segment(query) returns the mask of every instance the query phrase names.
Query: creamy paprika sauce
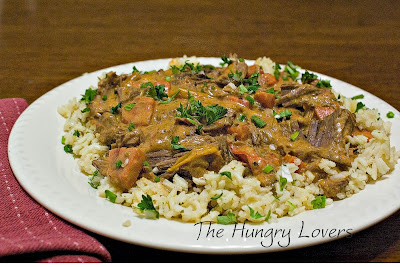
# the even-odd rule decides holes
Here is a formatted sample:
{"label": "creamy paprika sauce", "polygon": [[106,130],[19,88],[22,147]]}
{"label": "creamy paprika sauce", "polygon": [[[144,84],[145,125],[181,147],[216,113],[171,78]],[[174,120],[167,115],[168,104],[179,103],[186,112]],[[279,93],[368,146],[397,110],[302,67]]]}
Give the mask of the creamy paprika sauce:
{"label": "creamy paprika sauce", "polygon": [[189,180],[195,177],[201,177],[208,171],[219,172],[220,168],[235,159],[245,164],[250,175],[255,176],[263,186],[271,186],[276,180],[276,172],[283,163],[295,163],[299,168],[297,172],[313,171],[326,196],[333,197],[344,189],[348,182],[348,178],[331,179],[317,166],[321,158],[328,159],[336,163],[339,172],[348,169],[354,156],[354,151],[345,148],[345,136],[355,133],[355,115],[347,109],[342,109],[332,92],[328,81],[320,81],[314,74],[306,73],[298,81],[293,73],[297,71],[295,66],[280,70],[279,65],[275,65],[275,72],[267,73],[258,65],[248,65],[242,60],[234,56],[230,58],[223,58],[225,64],[221,67],[188,63],[168,69],[144,73],[135,69],[131,74],[118,75],[112,71],[99,81],[97,90],[87,91],[89,119],[96,127],[99,141],[110,148],[109,152],[92,163],[101,174],[109,177],[111,182],[122,190],[127,190],[136,184],[137,178],[144,177],[153,180],[168,179],[177,174]]}

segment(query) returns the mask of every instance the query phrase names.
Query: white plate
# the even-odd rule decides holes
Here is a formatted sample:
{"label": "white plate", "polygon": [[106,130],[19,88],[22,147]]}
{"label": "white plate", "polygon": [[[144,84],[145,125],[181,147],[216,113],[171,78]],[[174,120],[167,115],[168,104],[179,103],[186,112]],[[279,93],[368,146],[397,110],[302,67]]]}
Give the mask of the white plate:
{"label": "white plate", "polygon": [[[97,86],[98,76],[113,69],[118,73],[131,73],[133,64],[140,70],[153,70],[167,67],[169,59],[159,59],[121,65],[86,74],[57,87],[44,95],[28,107],[18,119],[10,135],[8,152],[12,169],[23,188],[36,200],[48,209],[66,220],[83,228],[111,238],[140,245],[169,250],[200,253],[258,253],[297,248],[313,245],[337,239],[345,236],[345,231],[352,233],[365,229],[389,216],[400,208],[400,172],[398,167],[392,173],[376,183],[368,185],[364,190],[348,199],[336,202],[324,209],[307,211],[294,217],[283,217],[276,223],[257,225],[242,224],[225,226],[213,224],[207,237],[209,224],[204,224],[200,235],[200,225],[170,221],[162,218],[158,220],[140,219],[130,208],[115,204],[97,196],[96,191],[88,185],[88,178],[79,171],[76,161],[70,155],[65,153],[60,142],[63,131],[64,120],[57,112],[57,108],[73,97],[79,98],[90,85]],[[334,89],[340,93],[349,97],[360,94],[366,95],[362,101],[368,107],[378,108],[385,120],[387,111],[395,112],[395,118],[390,120],[393,124],[390,144],[400,148],[400,132],[400,113],[391,106],[373,95],[347,83],[321,74],[316,74],[325,79],[330,80]],[[221,60],[217,58],[199,58],[200,63],[218,65]],[[257,236],[241,236],[243,228],[259,230]],[[122,223],[129,219],[133,224],[129,227],[123,227]],[[260,236],[262,230],[265,237]]]}

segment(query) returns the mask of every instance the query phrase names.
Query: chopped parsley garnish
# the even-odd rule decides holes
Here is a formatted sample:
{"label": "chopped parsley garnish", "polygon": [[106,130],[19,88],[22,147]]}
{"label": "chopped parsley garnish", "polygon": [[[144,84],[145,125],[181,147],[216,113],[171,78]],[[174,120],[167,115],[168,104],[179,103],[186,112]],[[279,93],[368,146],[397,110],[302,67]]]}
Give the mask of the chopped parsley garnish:
{"label": "chopped parsley garnish", "polygon": [[276,97],[274,98],[278,98],[281,96],[278,95],[279,91],[275,90],[273,89],[275,88],[271,88],[267,90],[264,92],[272,94]]}
{"label": "chopped parsley garnish", "polygon": [[128,128],[129,131],[131,131],[135,128],[135,124],[133,123],[129,123]]}
{"label": "chopped parsley garnish", "polygon": [[245,60],[242,58],[238,58],[239,63],[240,62],[244,62]]}
{"label": "chopped parsley garnish", "polygon": [[287,183],[287,179],[281,176],[280,177],[279,183],[280,185],[280,189],[282,192]]}
{"label": "chopped parsley garnish", "polygon": [[149,89],[147,95],[151,97],[156,100],[163,100],[164,97],[168,97],[168,96],[165,92],[165,85],[158,85],[154,86],[151,82],[149,82],[141,84],[140,88],[145,88],[149,87]]}
{"label": "chopped parsley garnish", "polygon": [[248,90],[242,83],[238,88],[239,93],[242,94],[249,92],[248,91]]}
{"label": "chopped parsley garnish", "polygon": [[362,94],[358,95],[351,97],[352,100],[362,99],[365,97],[363,96],[365,95]]}
{"label": "chopped parsley garnish", "polygon": [[83,94],[81,100],[82,101],[83,101],[87,104],[91,103],[91,102],[94,98],[97,93],[97,89],[94,90],[90,88],[86,89],[84,96]]}
{"label": "chopped parsley garnish", "polygon": [[215,200],[220,198],[223,194],[223,192],[222,192],[218,195],[214,195],[216,196],[211,197],[211,199]]}
{"label": "chopped parsley garnish", "polygon": [[270,209],[265,219],[266,222],[268,222],[271,217],[271,211]]}
{"label": "chopped parsley garnish", "polygon": [[103,95],[102,98],[103,101],[106,101],[107,99],[107,95]]}
{"label": "chopped parsley garnish", "polygon": [[218,173],[222,176],[225,176],[231,180],[232,180],[232,176],[231,172],[229,172],[225,171],[225,172]]}
{"label": "chopped parsley garnish", "polygon": [[65,136],[62,136],[61,141],[62,144],[65,145]]}
{"label": "chopped parsley garnish", "polygon": [[292,114],[293,113],[288,110],[289,109],[284,109],[286,110],[284,111],[279,114],[274,111],[276,110],[273,110],[273,114],[276,119],[279,120],[284,118],[289,119],[290,119],[290,118]]}
{"label": "chopped parsley garnish", "polygon": [[226,216],[217,216],[217,223],[220,224],[225,225],[234,223],[235,225],[237,222],[236,215],[230,211],[228,211],[228,215]]}
{"label": "chopped parsley garnish", "polygon": [[133,68],[132,73],[140,73],[140,71],[135,67],[137,66],[133,66],[132,70]]}
{"label": "chopped parsley garnish", "polygon": [[[231,70],[231,73],[228,74],[228,77],[238,82],[242,82],[243,81],[242,72],[238,72],[237,70],[234,74]],[[246,90],[247,92],[247,89]]]}
{"label": "chopped parsley garnish", "polygon": [[303,84],[309,83],[313,81],[318,78],[318,76],[314,74],[309,72],[306,70],[304,74],[302,74],[301,80]]}
{"label": "chopped parsley garnish", "polygon": [[299,74],[299,71],[298,73],[297,68],[299,68],[299,66],[293,64],[292,62],[288,61],[286,66],[285,67],[284,71],[288,73],[289,77],[291,77],[293,81],[296,81]]}
{"label": "chopped parsley garnish", "polygon": [[274,75],[277,80],[279,80],[280,72],[281,68],[279,64],[277,63],[275,63],[274,70]]}
{"label": "chopped parsley garnish", "polygon": [[291,140],[294,141],[298,138],[299,132],[300,131],[297,131],[293,133],[290,137]]}
{"label": "chopped parsley garnish", "polygon": [[241,114],[238,118],[238,120],[242,122],[246,119],[247,115],[245,114]]}
{"label": "chopped parsley garnish", "polygon": [[274,198],[279,201],[280,200],[279,196],[275,195],[273,195]]}
{"label": "chopped parsley garnish", "polygon": [[72,145],[68,144],[64,146],[64,151],[67,153],[72,153],[73,152]]}
{"label": "chopped parsley garnish", "polygon": [[272,170],[273,172],[273,166],[269,164],[265,167],[264,166],[263,172],[267,174],[271,172]]}
{"label": "chopped parsley garnish", "polygon": [[205,126],[203,124],[199,124],[196,130],[197,133],[200,134],[201,134],[202,128]]}
{"label": "chopped parsley garnish", "polygon": [[311,201],[311,205],[313,205],[313,209],[318,209],[325,208],[326,196],[324,195],[320,196],[315,197],[315,199]]}
{"label": "chopped parsley garnish", "polygon": [[132,110],[132,109],[136,103],[132,103],[130,104],[126,104],[124,107],[124,109],[128,111]]}
{"label": "chopped parsley garnish", "polygon": [[157,175],[154,179],[155,182],[160,182],[160,177],[158,176]]}
{"label": "chopped parsley garnish", "polygon": [[108,200],[109,199],[110,202],[115,203],[115,201],[117,197],[118,196],[109,190],[105,190],[105,196]]}
{"label": "chopped parsley garnish", "polygon": [[358,102],[356,108],[355,113],[356,113],[361,109],[365,107],[365,104],[361,102]]}
{"label": "chopped parsley garnish", "polygon": [[260,118],[254,115],[250,117],[252,118],[251,119],[255,126],[259,128],[262,128],[266,126],[266,122],[264,121]]}
{"label": "chopped parsley garnish", "polygon": [[89,109],[91,108],[88,107],[84,108],[82,111],[81,109],[81,113],[89,112],[91,110]]}
{"label": "chopped parsley garnish", "polygon": [[117,110],[122,107],[122,103],[120,101],[120,103],[116,105],[116,106],[111,108],[110,112],[111,114],[115,114],[119,111]]}
{"label": "chopped parsley garnish", "polygon": [[163,79],[166,81],[170,82],[171,80],[171,76],[167,76]]}
{"label": "chopped parsley garnish", "polygon": [[80,137],[80,132],[77,130],[75,130],[73,134],[73,136]]}
{"label": "chopped parsley garnish", "polygon": [[391,111],[386,114],[387,118],[394,118],[395,114]]}
{"label": "chopped parsley garnish", "polygon": [[152,168],[148,162],[146,161],[144,161],[144,165],[151,169],[152,169]]}
{"label": "chopped parsley garnish", "polygon": [[222,66],[224,66],[226,64],[230,65],[233,61],[227,58],[226,55],[222,55],[224,56],[221,56],[221,58],[223,62],[219,64]]}
{"label": "chopped parsley garnish", "polygon": [[328,89],[332,88],[332,87],[329,80],[321,80],[315,85],[319,88],[330,88]]}
{"label": "chopped parsley garnish", "polygon": [[177,113],[176,116],[178,117],[199,120],[197,121],[205,120],[207,124],[211,124],[225,116],[228,110],[224,107],[217,104],[211,105],[204,107],[200,101],[195,101],[193,96],[193,98],[189,96],[189,103],[184,108],[182,104],[176,109]]}
{"label": "chopped parsley garnish", "polygon": [[120,160],[118,160],[115,164],[116,167],[121,167],[122,165],[122,161]]}
{"label": "chopped parsley garnish", "polygon": [[246,96],[246,100],[248,100],[251,105],[254,105],[255,101],[254,98],[249,95]]}
{"label": "chopped parsley garnish", "polygon": [[97,189],[99,185],[100,184],[95,184],[94,185],[93,180],[98,174],[98,170],[96,170],[93,174],[91,178],[89,178],[89,182],[88,183],[92,188]]}
{"label": "chopped parsley garnish", "polygon": [[297,206],[289,201],[287,201],[289,205],[289,212],[293,211],[296,207]]}
{"label": "chopped parsley garnish", "polygon": [[153,202],[151,196],[147,195],[142,195],[142,199],[140,203],[136,206],[142,211],[140,212],[148,211],[152,212],[158,220],[159,216],[159,213],[155,208],[153,204]]}
{"label": "chopped parsley garnish", "polygon": [[171,141],[171,147],[176,150],[185,151],[186,149],[185,147],[178,143],[179,141],[179,136],[174,136]]}
{"label": "chopped parsley garnish", "polygon": [[249,205],[248,207],[250,212],[250,216],[254,219],[259,219],[263,217],[265,217],[258,212],[255,212]]}

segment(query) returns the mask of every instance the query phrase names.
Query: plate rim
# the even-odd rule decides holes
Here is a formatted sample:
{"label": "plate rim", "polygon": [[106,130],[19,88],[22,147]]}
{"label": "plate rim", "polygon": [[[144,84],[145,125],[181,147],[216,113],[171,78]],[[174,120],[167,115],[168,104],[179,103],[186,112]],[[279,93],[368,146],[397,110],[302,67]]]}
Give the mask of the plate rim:
{"label": "plate rim", "polygon": [[[58,216],[80,227],[90,231],[110,238],[137,245],[166,250],[192,253],[211,254],[246,254],[272,252],[305,247],[317,245],[328,242],[333,240],[328,240],[324,239],[307,244],[289,247],[285,249],[279,248],[264,250],[266,249],[253,247],[243,250],[243,248],[237,247],[226,248],[222,247],[214,247],[200,246],[202,247],[174,246],[166,247],[156,242],[149,242],[137,241],[126,238],[118,238],[108,233],[100,232],[77,221],[72,219],[67,215],[43,202],[43,198],[38,197],[36,194],[31,192],[31,188],[28,188],[25,179],[20,177],[24,175],[15,160],[15,155],[14,150],[15,142],[10,142],[16,138],[16,132],[27,115],[35,111],[35,109],[40,107],[41,103],[54,94],[59,91],[66,90],[63,88],[70,84],[76,82],[85,77],[86,73],[84,75],[77,77],[58,86],[49,91],[37,99],[25,109],[15,123],[10,133],[8,145],[8,154],[11,167],[19,183],[29,195],[43,206]],[[398,114],[399,111],[383,100],[365,90],[348,83],[318,72],[310,71],[321,77],[327,78],[362,91],[366,95],[371,98],[371,100],[380,102]],[[122,64],[105,68],[88,73],[88,75],[94,75],[111,69],[115,69],[138,64],[153,62],[159,63],[171,60],[171,58],[162,58],[160,59],[153,59],[141,61]],[[397,206],[392,208],[391,212],[387,212],[385,215],[370,221],[362,227],[357,228],[353,233],[359,232],[376,224],[390,216],[400,209],[400,202]],[[205,59],[215,60],[220,58],[212,57],[196,57],[200,62]],[[341,239],[346,236],[342,236],[334,240]],[[254,60],[245,60],[248,62],[254,62]],[[298,215],[289,218],[294,218],[300,215]],[[302,73],[306,69],[301,69]],[[399,167],[396,165],[395,170]],[[84,91],[82,86],[81,91]],[[70,97],[73,98],[72,94]],[[350,199],[354,197],[353,195]]]}

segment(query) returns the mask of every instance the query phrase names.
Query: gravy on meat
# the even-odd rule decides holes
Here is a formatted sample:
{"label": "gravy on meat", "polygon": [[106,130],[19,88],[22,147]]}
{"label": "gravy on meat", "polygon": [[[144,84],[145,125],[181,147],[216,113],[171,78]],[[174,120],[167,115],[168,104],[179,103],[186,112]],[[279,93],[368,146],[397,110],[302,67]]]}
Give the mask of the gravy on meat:
{"label": "gravy on meat", "polygon": [[[187,63],[183,66],[145,73],[135,71],[131,74],[118,75],[110,71],[104,79],[100,79],[96,93],[89,105],[90,110],[89,119],[95,125],[99,140],[110,147],[110,151],[100,159],[93,161],[94,165],[102,175],[109,177],[111,182],[123,190],[127,190],[134,185],[139,177],[168,179],[176,173],[185,178],[200,177],[209,171],[219,172],[220,168],[234,159],[241,161],[248,167],[249,172],[259,180],[262,186],[271,186],[276,180],[276,172],[283,163],[294,163],[299,166],[298,172],[311,171],[315,173],[320,185],[327,197],[334,197],[348,184],[346,179],[330,179],[318,168],[318,162],[323,158],[336,162],[338,169],[345,170],[351,165],[352,157],[345,148],[345,137],[355,130],[355,115],[349,111],[341,108],[330,89],[318,85],[318,79],[311,79],[300,83],[291,79],[287,73],[282,72],[277,76],[264,72],[258,65],[249,66],[235,57],[227,67],[216,67]],[[269,165],[269,171],[263,171]]]}

